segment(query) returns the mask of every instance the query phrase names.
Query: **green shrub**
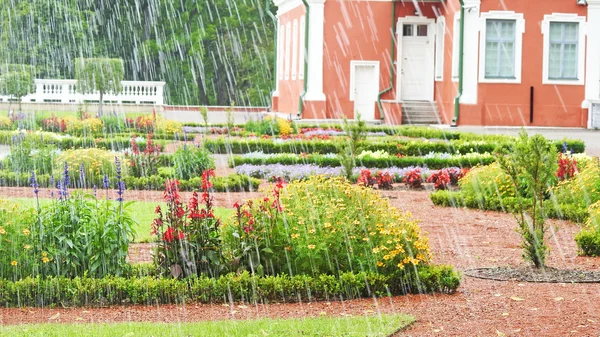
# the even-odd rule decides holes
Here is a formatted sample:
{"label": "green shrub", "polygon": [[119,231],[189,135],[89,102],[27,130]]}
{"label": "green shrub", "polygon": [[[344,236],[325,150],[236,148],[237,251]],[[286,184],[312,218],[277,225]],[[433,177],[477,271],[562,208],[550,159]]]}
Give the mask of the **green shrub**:
{"label": "green shrub", "polygon": [[590,256],[600,256],[600,200],[590,206],[588,210],[589,217],[586,222],[584,229],[576,235],[575,240],[578,246],[581,255]]}
{"label": "green shrub", "polygon": [[[123,161],[122,155],[106,150],[95,148],[68,150],[60,154],[54,161],[54,167],[57,172],[62,172],[66,164],[68,167],[71,184],[70,186],[75,186],[79,187],[84,186],[90,187],[94,185],[99,186],[103,186],[103,178],[105,174],[110,177],[116,176],[115,157],[119,157],[122,163]],[[129,162],[125,161],[122,174],[127,176],[127,169],[129,166]],[[81,178],[81,173],[83,173],[83,181]]]}
{"label": "green shrub", "polygon": [[511,183],[510,178],[500,167],[497,163],[485,166],[478,166],[472,169],[459,181],[459,185],[464,198],[468,198],[476,200],[479,204],[481,209],[484,209],[484,204],[489,202],[496,203],[501,199],[515,196],[515,190]]}
{"label": "green shrub", "polygon": [[[213,190],[216,192],[245,192],[258,190],[260,180],[246,175],[232,174],[224,177],[215,177],[213,180]],[[133,190],[163,190],[166,179],[172,177],[172,170],[165,170],[165,168],[160,168],[159,171],[163,171],[162,174],[144,177],[136,177],[128,176],[123,179],[127,188]],[[190,191],[199,190],[201,182],[201,177],[194,177],[188,180],[180,180],[180,189],[183,191]],[[2,171],[0,171],[0,187],[2,184]]]}
{"label": "green shrub", "polygon": [[203,147],[196,147],[183,145],[172,156],[173,165],[175,172],[175,178],[182,180],[188,180],[194,177],[200,177],[204,171],[215,167],[213,160],[212,160],[210,152]]}
{"label": "green shrub", "polygon": [[[430,255],[427,239],[421,235],[417,223],[406,214],[401,213],[389,205],[389,201],[370,189],[356,185],[352,185],[340,178],[313,177],[301,182],[294,182],[282,190],[276,186],[272,198],[257,200],[238,208],[238,213],[233,222],[224,227],[224,242],[233,260],[240,261],[240,267],[274,275],[280,273],[305,274],[313,275],[321,273],[336,274],[343,271],[364,270],[389,274],[411,269],[415,266],[429,265]],[[278,209],[279,201],[282,208]],[[281,200],[276,198],[281,194]]]}

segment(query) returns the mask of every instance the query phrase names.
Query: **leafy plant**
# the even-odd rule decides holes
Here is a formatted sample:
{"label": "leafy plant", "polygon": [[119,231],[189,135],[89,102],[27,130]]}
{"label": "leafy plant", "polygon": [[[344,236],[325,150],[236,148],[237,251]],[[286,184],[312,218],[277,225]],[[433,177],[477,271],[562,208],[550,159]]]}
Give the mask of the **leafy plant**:
{"label": "leafy plant", "polygon": [[447,170],[437,170],[439,171],[433,173],[427,178],[427,182],[432,183],[433,183],[436,190],[447,189],[449,184],[451,183],[451,180],[450,175]]}
{"label": "leafy plant", "polygon": [[378,188],[381,189],[385,190],[389,190],[393,188],[394,177],[391,173],[387,172],[383,172],[379,171],[376,176],[376,180]]}
{"label": "leafy plant", "polygon": [[421,174],[421,169],[417,168],[410,171],[405,175],[403,180],[405,184],[411,188],[418,188],[422,187],[423,182],[423,178]]}
{"label": "leafy plant", "polygon": [[129,163],[129,173],[135,177],[145,177],[158,174],[159,162],[159,157],[161,149],[160,145],[155,145],[153,141],[153,134],[149,133],[146,137],[146,145],[143,151],[140,151],[139,147],[136,141],[136,136],[132,135],[131,143],[132,153],[125,156]]}
{"label": "leafy plant", "polygon": [[370,187],[374,186],[377,182],[377,178],[376,177],[372,175],[371,171],[367,169],[362,169],[357,180],[357,184],[363,186]]}
{"label": "leafy plant", "polygon": [[[503,171],[509,176],[513,187],[516,191],[517,202],[513,211],[523,240],[522,245],[524,258],[532,262],[536,268],[544,268],[545,260],[548,249],[544,242],[544,238],[546,231],[545,223],[544,200],[547,189],[552,186],[557,168],[556,160],[557,156],[556,148],[547,139],[540,135],[530,136],[523,130],[515,143],[499,150],[498,155],[498,162]],[[531,202],[525,202],[527,196],[531,196]]]}
{"label": "leafy plant", "polygon": [[188,180],[194,177],[201,176],[203,172],[214,167],[214,163],[210,155],[210,152],[203,147],[199,147],[184,145],[177,149],[172,158],[175,172],[175,177],[179,179]]}
{"label": "leafy plant", "polygon": [[556,175],[559,181],[566,180],[573,177],[578,170],[577,165],[577,160],[571,155],[567,153],[560,153],[558,156],[558,167]]}
{"label": "leafy plant", "polygon": [[211,170],[207,170],[202,175],[202,194],[200,199],[197,192],[194,192],[189,204],[185,205],[181,202],[177,180],[168,180],[165,184],[165,191],[164,196],[167,206],[164,214],[159,205],[156,209],[157,216],[152,225],[152,234],[157,236],[159,243],[156,251],[155,260],[160,273],[164,275],[170,275],[176,278],[203,275],[218,277],[221,267],[221,257],[219,232],[220,220],[215,217],[213,209],[213,199],[209,192],[212,186],[210,179],[215,173]]}
{"label": "leafy plant", "polygon": [[205,128],[208,130],[208,107],[204,106],[202,106],[199,111],[202,119],[204,123]]}

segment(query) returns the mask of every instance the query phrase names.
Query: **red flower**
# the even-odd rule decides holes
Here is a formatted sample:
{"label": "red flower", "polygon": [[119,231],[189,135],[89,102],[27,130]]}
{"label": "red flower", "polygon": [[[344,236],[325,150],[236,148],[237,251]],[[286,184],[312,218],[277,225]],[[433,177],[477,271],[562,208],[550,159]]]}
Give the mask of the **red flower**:
{"label": "red flower", "polygon": [[207,191],[213,186],[211,182],[210,181],[210,177],[214,177],[215,175],[214,170],[212,169],[207,169],[209,170],[205,170],[202,174],[202,182],[201,187],[203,191]]}
{"label": "red flower", "polygon": [[174,240],[174,235],[175,231],[172,227],[168,227],[166,231],[163,234],[163,240],[170,243],[171,242]]}

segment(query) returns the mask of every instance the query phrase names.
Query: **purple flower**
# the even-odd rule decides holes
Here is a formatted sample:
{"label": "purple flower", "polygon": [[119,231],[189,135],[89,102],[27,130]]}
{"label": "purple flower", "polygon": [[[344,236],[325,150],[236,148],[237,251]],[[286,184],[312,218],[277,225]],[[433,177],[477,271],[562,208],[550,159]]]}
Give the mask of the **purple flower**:
{"label": "purple flower", "polygon": [[185,129],[183,129],[183,132],[184,142],[187,142],[188,140],[187,133]]}
{"label": "purple flower", "polygon": [[109,183],[109,179],[107,175],[108,174],[104,174],[103,181],[103,185],[105,189],[108,189],[110,185]]}
{"label": "purple flower", "polygon": [[68,164],[66,161],[64,164],[63,179],[63,183],[64,183],[63,187],[67,189],[70,183],[70,178],[68,168]]}
{"label": "purple flower", "polygon": [[79,169],[80,178],[79,176],[80,180],[81,186],[84,187],[84,178],[85,180],[84,173],[84,165],[82,162]]}
{"label": "purple flower", "polygon": [[97,186],[95,185],[93,185],[93,193],[94,197],[97,197]]}
{"label": "purple flower", "polygon": [[122,171],[121,162],[118,157],[115,156],[115,161],[117,177],[117,193],[118,197],[116,200],[121,203],[123,202],[123,195],[125,188],[124,182],[122,180],[122,174],[121,176]]}
{"label": "purple flower", "polygon": [[38,190],[39,185],[37,181],[36,176],[34,171],[31,171],[30,184],[31,187],[33,187],[33,190],[37,198],[39,192],[39,188]]}

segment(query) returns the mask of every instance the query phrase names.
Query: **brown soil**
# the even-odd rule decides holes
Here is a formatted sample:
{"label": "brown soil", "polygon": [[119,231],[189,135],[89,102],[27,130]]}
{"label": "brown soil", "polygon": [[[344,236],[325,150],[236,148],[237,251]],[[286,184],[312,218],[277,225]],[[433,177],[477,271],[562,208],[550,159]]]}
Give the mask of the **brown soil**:
{"label": "brown soil", "polygon": [[[414,295],[380,299],[367,299],[338,302],[263,304],[254,305],[224,304],[204,305],[191,303],[179,306],[136,306],[95,309],[41,309],[37,308],[11,309],[0,309],[0,324],[40,323],[45,322],[106,322],[139,321],[176,322],[188,321],[242,319],[262,317],[298,317],[326,315],[338,316],[348,314],[357,315],[399,312],[415,315],[417,322],[396,336],[597,336],[600,329],[600,284],[501,282],[464,276],[461,286],[455,295]],[[453,265],[460,271],[475,268],[507,266],[523,267],[519,235],[515,232],[516,224],[510,215],[501,213],[436,207],[428,200],[428,191],[388,191],[381,193],[390,198],[393,205],[412,214],[421,221],[421,228],[427,233],[436,263]],[[550,221],[552,234],[548,241],[551,251],[547,262],[550,267],[600,271],[600,259],[577,256],[573,238],[579,227],[566,221]],[[231,205],[233,200],[243,199],[248,196],[232,194],[216,197],[221,204]],[[160,200],[162,196],[160,192],[138,192],[139,200]],[[12,195],[20,190],[1,188],[0,195]],[[128,198],[134,198],[133,192],[128,192]],[[28,188],[26,196],[32,196]]]}

